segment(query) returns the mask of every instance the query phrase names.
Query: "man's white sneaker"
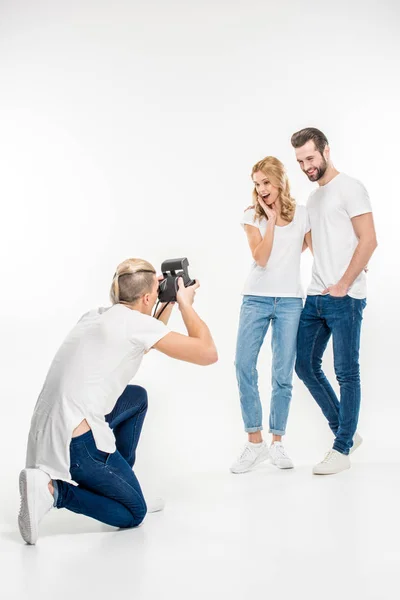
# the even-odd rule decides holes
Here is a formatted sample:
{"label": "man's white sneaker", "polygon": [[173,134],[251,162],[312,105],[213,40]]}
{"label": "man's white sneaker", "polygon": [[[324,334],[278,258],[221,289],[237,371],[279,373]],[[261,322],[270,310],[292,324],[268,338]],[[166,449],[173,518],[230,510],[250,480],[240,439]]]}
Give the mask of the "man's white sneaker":
{"label": "man's white sneaker", "polygon": [[261,444],[254,444],[250,442],[247,442],[242,453],[236,461],[230,468],[231,472],[236,474],[243,473],[249,471],[253,467],[263,461],[269,458],[269,453],[268,446],[264,440]]}
{"label": "man's white sneaker", "polygon": [[48,488],[50,478],[45,472],[40,469],[33,469],[29,468],[21,471],[19,479],[19,486],[21,498],[20,512],[18,518],[18,523],[21,535],[24,540],[27,544],[35,544],[38,537],[39,523],[45,515],[53,506],[54,499]]}
{"label": "man's white sneaker", "polygon": [[350,454],[351,454],[362,444],[363,440],[363,439],[358,432],[356,432],[353,438],[353,445],[351,449],[350,450]]}
{"label": "man's white sneaker", "polygon": [[275,442],[270,445],[269,451],[271,462],[272,464],[281,469],[290,469],[294,467],[293,462],[287,454],[283,445],[281,442]]}
{"label": "man's white sneaker", "polygon": [[351,464],[348,456],[341,453],[333,449],[332,448],[325,456],[324,460],[313,467],[313,473],[319,475],[324,475],[335,474],[350,468]]}

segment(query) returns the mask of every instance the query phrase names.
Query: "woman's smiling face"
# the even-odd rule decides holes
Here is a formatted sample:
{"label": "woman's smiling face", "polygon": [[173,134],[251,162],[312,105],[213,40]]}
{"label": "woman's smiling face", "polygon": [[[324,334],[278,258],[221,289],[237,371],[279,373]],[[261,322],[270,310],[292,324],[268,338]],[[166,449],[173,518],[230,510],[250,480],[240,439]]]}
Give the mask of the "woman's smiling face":
{"label": "woman's smiling face", "polygon": [[261,171],[256,171],[253,175],[253,180],[257,194],[260,196],[267,205],[272,205],[277,199],[279,195],[279,188],[275,187],[271,182],[269,178],[266,174]]}

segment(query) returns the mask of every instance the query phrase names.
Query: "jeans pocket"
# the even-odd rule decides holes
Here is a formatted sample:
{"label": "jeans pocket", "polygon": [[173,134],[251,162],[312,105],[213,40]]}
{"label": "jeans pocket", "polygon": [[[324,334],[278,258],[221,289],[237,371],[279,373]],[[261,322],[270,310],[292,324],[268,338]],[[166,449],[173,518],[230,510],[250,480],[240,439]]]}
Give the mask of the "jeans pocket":
{"label": "jeans pocket", "polygon": [[97,449],[96,447],[92,448],[92,447],[88,448],[85,443],[85,446],[88,456],[92,461],[101,465],[104,466],[106,465],[111,454]]}
{"label": "jeans pocket", "polygon": [[334,296],[329,293],[325,295],[332,299],[337,300],[341,300],[350,298],[351,297],[347,294],[343,296]]}

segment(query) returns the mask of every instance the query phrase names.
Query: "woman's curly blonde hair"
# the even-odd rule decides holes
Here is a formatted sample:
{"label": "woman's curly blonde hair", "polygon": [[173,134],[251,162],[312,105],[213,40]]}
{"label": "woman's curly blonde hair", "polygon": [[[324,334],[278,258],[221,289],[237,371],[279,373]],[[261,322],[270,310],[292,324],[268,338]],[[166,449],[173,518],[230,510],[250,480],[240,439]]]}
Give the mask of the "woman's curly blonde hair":
{"label": "woman's curly blonde hair", "polygon": [[[260,171],[268,177],[273,185],[279,189],[279,198],[281,206],[281,217],[289,223],[293,220],[295,211],[296,203],[290,192],[290,187],[286,171],[284,165],[276,158],[271,156],[267,156],[253,166],[251,174],[252,179],[256,172]],[[268,218],[257,200],[258,195],[255,187],[252,194],[253,198],[253,205],[255,209],[255,219],[259,220],[263,218]]]}

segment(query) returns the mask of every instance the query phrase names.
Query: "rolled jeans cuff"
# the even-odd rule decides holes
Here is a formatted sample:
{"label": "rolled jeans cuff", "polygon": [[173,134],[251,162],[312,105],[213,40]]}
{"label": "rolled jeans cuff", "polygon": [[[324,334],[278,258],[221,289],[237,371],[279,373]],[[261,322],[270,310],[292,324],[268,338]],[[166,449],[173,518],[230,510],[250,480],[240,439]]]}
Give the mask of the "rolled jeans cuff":
{"label": "rolled jeans cuff", "polygon": [[273,429],[269,429],[269,433],[273,434],[274,435],[284,436],[285,435],[285,431],[283,430]]}
{"label": "rolled jeans cuff", "polygon": [[261,426],[257,427],[244,428],[247,433],[254,433],[263,430],[263,427]]}
{"label": "rolled jeans cuff", "polygon": [[349,455],[350,451],[349,449],[345,449],[345,450],[334,443],[333,445],[333,449],[344,455]]}

